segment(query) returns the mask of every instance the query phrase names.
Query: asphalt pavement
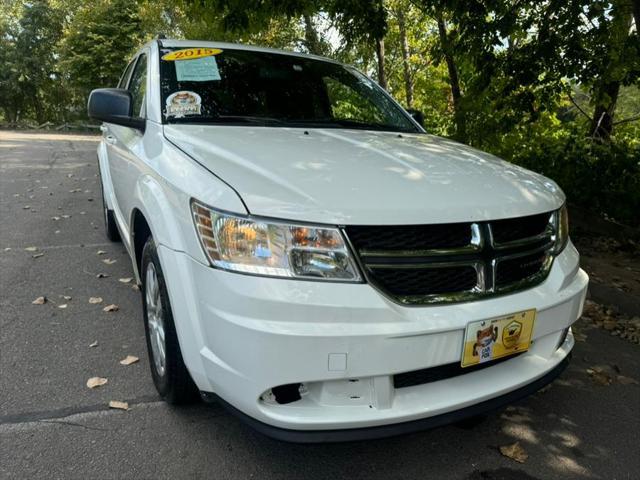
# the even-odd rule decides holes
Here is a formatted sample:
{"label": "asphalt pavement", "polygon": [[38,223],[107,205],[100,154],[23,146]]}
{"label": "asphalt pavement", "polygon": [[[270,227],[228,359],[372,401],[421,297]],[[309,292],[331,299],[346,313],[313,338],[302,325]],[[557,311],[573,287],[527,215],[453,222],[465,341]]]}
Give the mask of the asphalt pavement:
{"label": "asphalt pavement", "polygon": [[[48,478],[95,479],[127,478],[314,479],[541,479],[568,478],[639,479],[640,472],[640,356],[638,347],[596,329],[587,331],[586,341],[577,342],[571,366],[548,388],[476,425],[457,425],[395,438],[346,444],[296,445],[272,440],[250,429],[221,407],[207,403],[173,409],[158,399],[150,377],[141,312],[140,293],[133,287],[131,265],[122,244],[109,242],[104,234],[96,154],[98,137],[74,134],[22,133],[0,131],[0,479]],[[518,442],[528,457],[521,463],[501,453],[500,448]],[[107,378],[107,384],[91,390],[85,385],[90,377]],[[129,402],[129,411],[108,408],[111,400]],[[608,382],[592,372],[599,367],[611,373]],[[118,363],[129,354],[140,359],[129,366]],[[118,305],[118,311],[102,311],[110,304]],[[39,296],[48,299],[45,304],[32,304]],[[91,296],[103,299],[98,303],[89,303]]]}

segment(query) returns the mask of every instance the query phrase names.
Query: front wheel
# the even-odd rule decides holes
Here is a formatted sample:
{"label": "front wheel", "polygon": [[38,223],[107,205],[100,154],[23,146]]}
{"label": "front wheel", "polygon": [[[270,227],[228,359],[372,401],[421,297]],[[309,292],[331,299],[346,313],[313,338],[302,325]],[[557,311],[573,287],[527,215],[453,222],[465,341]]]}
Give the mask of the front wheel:
{"label": "front wheel", "polygon": [[198,398],[198,391],[184,363],[176,331],[165,281],[160,264],[153,238],[149,237],[144,246],[142,256],[142,296],[146,338],[152,377],[157,390],[161,397],[169,403],[174,404],[188,403]]}

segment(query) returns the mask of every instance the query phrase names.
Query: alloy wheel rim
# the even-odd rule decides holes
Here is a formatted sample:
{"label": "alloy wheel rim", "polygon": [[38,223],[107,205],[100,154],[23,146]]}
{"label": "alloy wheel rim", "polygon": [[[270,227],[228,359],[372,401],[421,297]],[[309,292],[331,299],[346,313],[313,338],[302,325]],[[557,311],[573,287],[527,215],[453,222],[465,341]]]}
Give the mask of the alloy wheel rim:
{"label": "alloy wheel rim", "polygon": [[156,270],[153,263],[148,263],[145,275],[146,320],[147,322],[151,347],[152,360],[156,370],[160,376],[164,376],[166,365],[166,352],[165,335],[164,312],[162,305],[157,275]]}

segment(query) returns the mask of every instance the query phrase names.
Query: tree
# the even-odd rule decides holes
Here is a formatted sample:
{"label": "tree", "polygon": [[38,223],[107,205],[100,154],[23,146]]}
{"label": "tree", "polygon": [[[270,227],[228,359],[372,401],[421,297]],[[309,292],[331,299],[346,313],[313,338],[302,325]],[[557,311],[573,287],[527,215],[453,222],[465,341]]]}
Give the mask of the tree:
{"label": "tree", "polygon": [[9,70],[2,74],[4,78],[2,82],[7,93],[4,108],[8,118],[13,121],[17,121],[22,113],[30,109],[40,125],[50,117],[50,102],[47,96],[55,82],[55,55],[50,46],[56,44],[62,33],[62,20],[58,12],[45,0],[37,0],[22,4],[13,4],[13,13],[20,16],[17,21],[5,17],[2,35],[3,51],[3,70]]}
{"label": "tree", "polygon": [[[629,84],[632,79],[637,79],[640,74],[640,51],[638,34],[631,31],[634,14],[630,0],[614,0],[609,14],[609,21],[602,15],[598,16],[598,23],[594,23],[593,28],[594,32],[603,42],[604,47],[601,55],[593,59],[593,63],[597,63],[599,74],[592,83],[592,88],[594,111],[591,121],[589,131],[590,135],[607,141],[613,132],[615,112],[620,89],[623,84]],[[638,1],[635,2],[637,20]]]}
{"label": "tree", "polygon": [[130,56],[141,43],[143,36],[140,27],[140,20],[136,5],[128,0],[99,0],[94,3],[84,5],[73,17],[65,32],[65,36],[60,45],[60,67],[64,75],[64,80],[73,92],[73,109],[78,114],[83,114],[89,92],[95,88],[116,86]]}
{"label": "tree", "polygon": [[14,123],[19,119],[22,108],[22,96],[18,87],[19,69],[17,62],[16,40],[18,28],[18,20],[19,16],[15,11],[15,5],[13,5],[14,10],[4,9],[0,10],[0,65],[3,65],[0,69],[0,107],[2,108],[5,119],[10,123]]}
{"label": "tree", "polygon": [[414,95],[413,91],[414,85],[410,67],[409,59],[410,55],[408,41],[407,32],[406,17],[405,12],[401,7],[394,11],[394,15],[398,25],[400,47],[402,55],[402,64],[406,104],[407,108],[412,108]]}
{"label": "tree", "polygon": [[[374,46],[378,62],[378,80],[384,88],[386,81],[384,62],[384,38],[387,24],[386,20],[387,14],[383,0],[372,0],[365,2],[358,0],[196,0],[186,0],[194,15],[202,15],[215,16],[221,20],[224,30],[228,32],[255,32],[264,28],[271,20],[281,18],[303,18],[306,24],[306,17],[316,13],[325,12],[339,30],[347,45],[363,42],[369,43]],[[306,44],[313,43],[315,39],[308,37],[314,35],[305,24]]]}

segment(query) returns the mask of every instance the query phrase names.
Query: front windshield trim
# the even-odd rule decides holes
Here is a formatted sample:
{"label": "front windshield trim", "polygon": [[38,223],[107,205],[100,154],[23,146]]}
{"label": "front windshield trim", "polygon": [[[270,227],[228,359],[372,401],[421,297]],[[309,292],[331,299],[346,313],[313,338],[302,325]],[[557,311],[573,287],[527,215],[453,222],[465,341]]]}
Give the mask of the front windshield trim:
{"label": "front windshield trim", "polygon": [[[322,117],[314,118],[292,118],[285,116],[280,117],[272,114],[268,111],[264,117],[255,113],[244,115],[235,114],[231,115],[222,114],[218,115],[200,115],[170,116],[163,111],[161,118],[162,124],[200,125],[207,124],[223,126],[264,126],[280,128],[303,128],[312,129],[317,128],[332,129],[386,131],[397,133],[426,133],[423,129],[403,107],[385,90],[354,67],[320,57],[291,54],[281,51],[272,51],[225,48],[223,52],[230,52],[254,55],[258,57],[272,55],[288,59],[292,62],[312,62],[312,64],[322,64],[333,67],[349,74],[371,89],[382,105],[378,103],[374,104],[373,100],[356,91],[355,93],[375,106],[379,115],[397,123],[361,121],[353,121],[348,118],[336,117],[326,118]],[[173,63],[161,59],[165,53],[177,50],[192,48],[188,46],[161,46],[159,53],[161,87],[160,91],[161,107],[164,111],[165,101],[168,96],[162,83],[167,74],[167,64]],[[310,85],[309,95],[313,95],[314,85]],[[173,82],[178,82],[177,77]]]}
{"label": "front windshield trim", "polygon": [[241,126],[275,127],[284,128],[315,129],[367,130],[374,131],[384,131],[398,133],[423,133],[410,128],[404,129],[395,125],[368,123],[347,122],[343,120],[308,120],[282,119],[267,117],[245,116],[223,116],[216,117],[187,117],[168,119],[165,124],[194,125]]}

